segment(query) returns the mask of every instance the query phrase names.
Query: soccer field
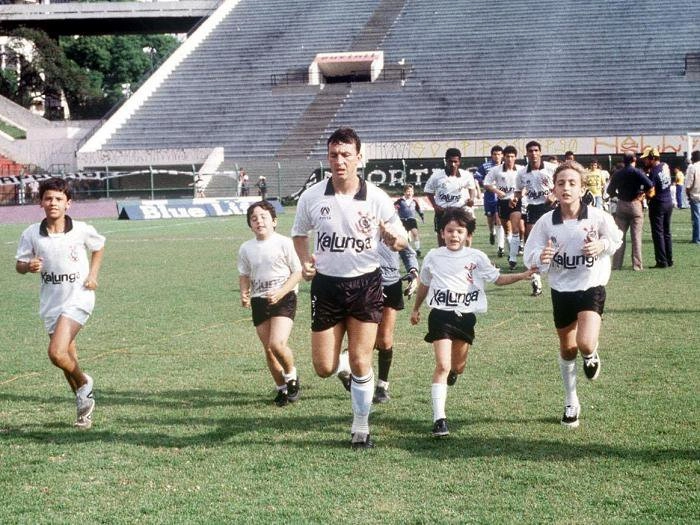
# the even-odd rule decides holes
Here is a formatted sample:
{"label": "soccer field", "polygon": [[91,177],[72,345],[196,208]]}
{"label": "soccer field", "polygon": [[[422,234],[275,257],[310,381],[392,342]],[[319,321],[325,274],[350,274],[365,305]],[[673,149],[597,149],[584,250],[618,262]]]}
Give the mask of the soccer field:
{"label": "soccer field", "polygon": [[[13,259],[23,225],[0,225],[2,251],[0,365],[0,523],[502,523],[507,522],[606,523],[635,522],[696,523],[700,521],[699,460],[700,248],[690,244],[690,211],[677,209],[673,214],[674,268],[633,273],[628,253],[624,271],[612,273],[600,343],[602,370],[599,380],[587,383],[579,366],[580,427],[572,431],[560,426],[563,398],[548,288],[540,298],[529,297],[529,282],[487,289],[489,312],[478,317],[475,342],[464,374],[448,392],[447,409],[451,436],[438,440],[431,437],[430,383],[433,366],[432,347],[423,341],[427,323],[411,327],[407,309],[398,315],[390,403],[375,407],[369,421],[377,448],[360,452],[349,449],[350,398],[337,379],[316,378],[311,364],[308,283],[301,286],[298,314],[291,338],[302,385],[302,400],[283,409],[273,405],[273,384],[247,310],[240,307],[235,261],[239,245],[252,236],[243,218],[149,221],[88,220],[108,239],[94,314],[77,339],[81,366],[94,377],[97,405],[91,431],[74,430],[75,402],[62,374],[46,357],[47,338],[38,315],[38,276],[16,274]],[[474,245],[505,267],[488,243],[484,217],[479,215]],[[430,215],[421,229],[425,254],[435,243]],[[645,225],[644,265],[654,263],[648,221]],[[294,209],[279,217],[279,232],[289,235]]]}

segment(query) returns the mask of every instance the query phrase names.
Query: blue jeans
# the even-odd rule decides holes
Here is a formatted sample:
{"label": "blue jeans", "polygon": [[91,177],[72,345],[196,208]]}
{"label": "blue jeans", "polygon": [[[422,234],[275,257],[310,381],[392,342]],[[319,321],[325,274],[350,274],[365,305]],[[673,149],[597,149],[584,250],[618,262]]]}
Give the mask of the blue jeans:
{"label": "blue jeans", "polygon": [[700,244],[700,202],[690,201],[691,214],[692,228],[692,242],[695,243]]}

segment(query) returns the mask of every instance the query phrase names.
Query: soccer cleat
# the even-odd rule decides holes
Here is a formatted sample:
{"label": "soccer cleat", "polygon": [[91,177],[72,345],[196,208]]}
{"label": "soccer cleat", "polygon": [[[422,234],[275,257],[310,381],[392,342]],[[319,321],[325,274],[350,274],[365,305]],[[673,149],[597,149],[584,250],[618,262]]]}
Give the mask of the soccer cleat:
{"label": "soccer cleat", "polygon": [[494,245],[495,243],[495,235],[492,233],[490,233],[489,238],[490,245]]}
{"label": "soccer cleat", "polygon": [[595,380],[599,376],[601,365],[601,361],[596,350],[592,355],[583,357],[583,366],[584,372],[588,380]]}
{"label": "soccer cleat", "polygon": [[298,378],[297,379],[293,379],[287,382],[287,397],[289,402],[294,402],[298,400],[300,396],[300,384]]}
{"label": "soccer cleat", "polygon": [[542,288],[535,280],[531,281],[532,291],[532,296],[538,296],[542,294]]}
{"label": "soccer cleat", "polygon": [[447,385],[449,386],[453,386],[456,382],[458,378],[458,375],[456,371],[452,370],[450,370],[450,371],[447,378]]}
{"label": "soccer cleat", "polygon": [[575,428],[579,426],[580,405],[567,405],[563,416],[561,420],[561,425],[570,428]]}
{"label": "soccer cleat", "polygon": [[356,432],[352,433],[351,442],[351,448],[357,450],[370,449],[374,447],[374,442],[372,441],[369,433]]}
{"label": "soccer cleat", "polygon": [[388,389],[380,386],[375,387],[375,391],[373,399],[373,403],[378,403],[380,404],[388,402],[391,399],[388,392]]}
{"label": "soccer cleat", "polygon": [[91,428],[92,422],[92,416],[95,404],[93,389],[93,379],[88,375],[84,373],[87,382],[76,391],[76,400],[77,418],[74,426],[83,429],[87,429]]}
{"label": "soccer cleat", "polygon": [[497,256],[500,258],[502,258],[504,255],[504,249],[501,247],[498,248]]}
{"label": "soccer cleat", "polygon": [[522,244],[520,244],[518,250],[518,255],[523,255],[524,253],[524,245]]}
{"label": "soccer cleat", "polygon": [[518,262],[509,260],[509,269],[512,271],[516,269],[517,263]]}
{"label": "soccer cleat", "polygon": [[449,435],[449,432],[445,418],[441,418],[434,422],[432,433],[433,437],[443,437]]}
{"label": "soccer cleat", "polygon": [[343,371],[338,373],[337,376],[343,385],[346,391],[350,392],[351,390],[351,374],[348,372]]}
{"label": "soccer cleat", "polygon": [[416,256],[419,258],[421,258],[422,257],[421,250],[417,249],[414,251],[416,252]]}
{"label": "soccer cleat", "polygon": [[274,400],[275,405],[279,406],[277,407],[282,407],[287,405],[289,401],[287,392],[283,390],[279,390],[281,391],[278,391],[277,395]]}

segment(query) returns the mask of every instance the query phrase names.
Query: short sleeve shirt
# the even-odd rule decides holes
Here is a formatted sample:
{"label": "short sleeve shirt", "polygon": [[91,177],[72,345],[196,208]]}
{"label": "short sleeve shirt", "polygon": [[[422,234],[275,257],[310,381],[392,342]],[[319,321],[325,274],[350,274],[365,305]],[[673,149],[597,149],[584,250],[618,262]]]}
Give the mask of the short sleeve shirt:
{"label": "short sleeve shirt", "polygon": [[477,188],[472,174],[468,171],[459,169],[460,176],[448,176],[444,170],[435,170],[426,182],[423,192],[432,194],[436,204],[442,208],[455,207],[465,207],[470,196],[469,190]]}
{"label": "short sleeve shirt", "polygon": [[519,170],[517,175],[516,184],[517,190],[521,191],[523,196],[529,205],[535,205],[544,204],[547,200],[553,188],[553,165],[544,161],[539,169],[531,169],[529,165]]}
{"label": "short sleeve shirt", "polygon": [[508,200],[512,199],[517,188],[517,183],[518,169],[508,170],[502,164],[495,167],[488,172],[485,178],[484,183],[485,185],[494,186],[499,190],[506,194],[498,199],[502,200]]}
{"label": "short sleeve shirt", "polygon": [[[275,232],[267,239],[263,240],[251,239],[243,243],[239,250],[237,265],[239,274],[250,278],[251,286],[251,297],[264,297],[267,293],[281,288],[293,273],[301,271],[301,264],[295,250],[291,239]],[[298,285],[293,291],[298,292]]]}

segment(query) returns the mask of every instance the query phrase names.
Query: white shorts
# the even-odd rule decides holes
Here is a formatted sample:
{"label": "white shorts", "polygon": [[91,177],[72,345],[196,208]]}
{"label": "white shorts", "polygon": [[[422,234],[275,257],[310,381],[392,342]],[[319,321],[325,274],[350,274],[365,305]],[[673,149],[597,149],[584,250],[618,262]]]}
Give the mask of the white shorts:
{"label": "white shorts", "polygon": [[69,306],[59,312],[55,315],[47,316],[43,318],[46,330],[50,334],[54,333],[58,319],[63,315],[77,322],[82,326],[85,325],[90,316],[90,313],[77,307]]}

